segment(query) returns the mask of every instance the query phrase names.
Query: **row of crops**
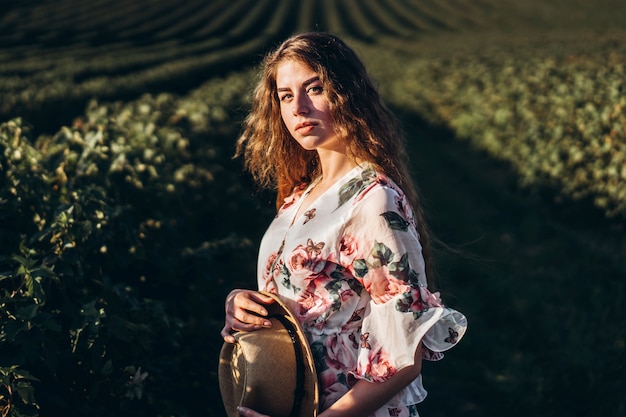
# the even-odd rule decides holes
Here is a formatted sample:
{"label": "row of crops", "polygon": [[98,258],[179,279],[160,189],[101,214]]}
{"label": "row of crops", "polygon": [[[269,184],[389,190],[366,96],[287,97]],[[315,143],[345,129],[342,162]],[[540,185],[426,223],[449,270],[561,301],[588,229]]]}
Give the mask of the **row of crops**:
{"label": "row of crops", "polygon": [[[625,55],[606,48],[593,54],[554,58],[542,57],[517,59],[507,55],[410,60],[406,60],[401,74],[388,74],[384,68],[376,67],[382,88],[393,105],[413,111],[435,123],[448,126],[461,138],[467,139],[478,148],[483,149],[495,157],[511,163],[524,186],[548,186],[559,190],[562,196],[571,199],[590,199],[610,217],[622,216],[626,211],[626,134]],[[240,84],[244,89],[252,83],[247,74]]]}
{"label": "row of crops", "polygon": [[493,0],[474,1],[458,0],[453,2],[396,0],[354,0],[254,1],[250,0],[190,1],[181,3],[175,0],[126,2],[122,4],[111,0],[99,0],[86,4],[69,1],[9,2],[0,19],[0,115],[17,116],[29,113],[48,113],[49,117],[39,116],[41,128],[55,129],[54,118],[62,117],[54,108],[77,113],[92,96],[102,99],[129,99],[147,91],[183,91],[193,88],[212,75],[257,60],[267,47],[292,33],[315,29],[328,30],[351,39],[381,44],[394,49],[406,41],[414,54],[416,41],[444,33],[461,33],[469,30],[483,32],[504,28],[508,31],[519,31],[520,23],[538,18],[537,9],[514,1],[500,2]]}
{"label": "row of crops", "polygon": [[[494,2],[457,0],[453,3],[391,0],[358,2],[354,0],[254,1],[243,0],[206,2],[149,1],[111,5],[111,0],[99,0],[88,5],[63,2],[14,3],[0,18],[0,114],[5,118],[24,115],[37,129],[52,131],[81,114],[89,98],[128,100],[145,92],[184,91],[200,84],[204,80],[242,64],[255,62],[266,48],[291,33],[315,28],[326,29],[347,37],[375,68],[383,90],[393,77],[397,86],[387,92],[390,100],[436,118],[436,122],[452,127],[456,133],[497,157],[512,162],[524,184],[548,184],[563,190],[564,195],[577,199],[590,197],[611,217],[625,210],[623,159],[624,134],[622,93],[623,57],[619,36],[598,46],[581,36],[564,35],[570,41],[563,46],[581,53],[571,59],[559,51],[557,61],[540,53],[537,57],[514,50],[485,53],[490,45],[507,45],[507,40],[494,41],[487,33],[503,26],[515,33],[517,45],[537,40],[517,30],[537,12],[548,14],[548,6],[518,5],[515,1],[500,9]],[[483,35],[478,41],[450,42],[450,46],[436,38],[470,30]],[[384,65],[392,60],[402,62],[401,67]],[[534,49],[545,49],[545,45],[533,44]],[[544,24],[539,13],[536,24]]]}
{"label": "row of crops", "polygon": [[0,414],[10,416],[60,415],[73,416],[159,416],[188,415],[202,409],[205,415],[220,415],[220,405],[213,400],[217,391],[215,374],[211,372],[219,351],[222,302],[230,285],[249,286],[248,279],[254,275],[254,248],[249,238],[266,222],[267,215],[260,211],[259,218],[248,216],[253,205],[251,188],[240,178],[241,167],[231,160],[233,127],[238,124],[249,77],[238,76],[210,81],[183,98],[171,94],[145,95],[136,100],[109,104],[89,103],[83,116],[54,134],[34,136],[28,124],[19,119],[0,124]]}
{"label": "row of crops", "polygon": [[459,137],[467,140],[493,157],[510,163],[523,186],[544,186],[557,190],[565,200],[590,200],[609,217],[624,217],[626,213],[626,53],[616,48],[606,47],[589,54],[558,56],[532,56],[500,54],[493,56],[444,58],[410,61],[394,81],[390,95],[395,105],[415,111],[435,123],[447,126]]}
{"label": "row of crops", "polygon": [[[23,10],[17,9],[4,16],[2,43],[7,46],[0,51],[0,57],[6,64],[0,68],[0,113],[16,115],[41,111],[50,103],[84,102],[92,97],[127,99],[147,91],[167,91],[191,88],[215,73],[249,60],[278,35],[279,21],[285,20],[292,7],[290,2],[281,2],[281,7],[275,8],[272,1],[251,2],[240,0],[226,4],[222,2],[146,2],[128,2],[121,5],[107,1],[97,2],[72,13],[68,9],[74,6],[73,2],[49,2]],[[268,32],[262,27],[269,23],[273,30]]]}
{"label": "row of crops", "polygon": [[[541,45],[518,39],[505,50],[505,45],[494,42],[488,47],[475,48],[471,54],[452,48],[446,53],[446,41],[432,42],[442,50],[426,57],[398,59],[397,52],[363,46],[359,47],[386,98],[402,113],[413,113],[435,125],[445,126],[457,136],[493,157],[509,163],[523,187],[551,190],[559,201],[588,200],[609,218],[624,219],[626,215],[626,52],[622,44],[623,35],[597,36],[592,40],[586,35],[574,40],[556,36],[548,43]],[[485,38],[478,37],[472,41],[479,45]],[[384,64],[395,61],[401,64],[393,67]]]}

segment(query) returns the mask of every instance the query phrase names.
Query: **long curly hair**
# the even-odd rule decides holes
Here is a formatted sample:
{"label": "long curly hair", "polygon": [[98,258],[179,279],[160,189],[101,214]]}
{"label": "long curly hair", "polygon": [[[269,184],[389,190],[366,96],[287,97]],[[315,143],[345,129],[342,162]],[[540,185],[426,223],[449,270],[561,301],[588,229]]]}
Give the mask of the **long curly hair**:
{"label": "long curly hair", "polygon": [[244,121],[242,134],[237,142],[235,157],[243,155],[245,167],[261,187],[277,190],[277,208],[281,205],[284,199],[298,185],[309,183],[321,174],[318,152],[303,149],[293,138],[282,121],[276,83],[277,68],[283,61],[292,60],[306,65],[318,75],[327,98],[334,128],[347,145],[348,155],[356,161],[366,161],[393,180],[405,193],[414,210],[428,278],[431,283],[432,270],[430,238],[416,186],[412,180],[408,166],[405,137],[396,118],[383,102],[359,57],[344,41],[334,35],[322,32],[309,32],[296,35],[284,41],[278,48],[266,55],[262,63],[260,79],[254,91],[252,109]]}

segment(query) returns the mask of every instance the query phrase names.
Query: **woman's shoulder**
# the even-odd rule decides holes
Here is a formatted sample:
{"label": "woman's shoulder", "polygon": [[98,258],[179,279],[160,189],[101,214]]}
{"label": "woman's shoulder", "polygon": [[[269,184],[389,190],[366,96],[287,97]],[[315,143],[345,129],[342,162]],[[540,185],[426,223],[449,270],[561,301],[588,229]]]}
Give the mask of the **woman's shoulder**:
{"label": "woman's shoulder", "polygon": [[386,220],[400,218],[409,224],[414,224],[414,214],[409,202],[404,192],[397,184],[381,171],[370,167],[369,172],[363,171],[363,182],[351,201],[351,217],[370,219],[382,217]]}
{"label": "woman's shoulder", "polygon": [[372,200],[384,202],[389,200],[394,201],[400,198],[403,199],[405,194],[397,184],[382,171],[372,166],[364,166],[359,176],[353,177],[352,184],[345,184],[350,186],[346,188],[345,193],[354,192],[354,202],[357,203],[366,200]]}

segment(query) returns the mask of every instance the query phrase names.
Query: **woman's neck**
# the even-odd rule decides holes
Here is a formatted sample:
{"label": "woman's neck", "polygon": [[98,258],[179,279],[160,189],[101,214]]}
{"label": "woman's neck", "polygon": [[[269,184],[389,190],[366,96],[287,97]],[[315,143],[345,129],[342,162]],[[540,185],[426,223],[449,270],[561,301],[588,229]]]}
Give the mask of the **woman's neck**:
{"label": "woman's neck", "polygon": [[348,156],[346,152],[333,152],[335,151],[325,152],[318,149],[319,160],[320,158],[321,174],[321,179],[315,188],[325,188],[330,186],[340,179],[351,170],[359,164],[354,160]]}

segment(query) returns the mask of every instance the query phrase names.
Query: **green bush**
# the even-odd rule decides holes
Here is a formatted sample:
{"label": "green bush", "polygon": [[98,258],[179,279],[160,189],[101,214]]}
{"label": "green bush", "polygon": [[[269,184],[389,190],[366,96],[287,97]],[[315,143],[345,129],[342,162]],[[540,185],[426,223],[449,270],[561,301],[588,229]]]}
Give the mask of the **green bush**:
{"label": "green bush", "polygon": [[[255,248],[248,236],[256,237],[265,222],[239,214],[252,204],[252,191],[237,162],[230,160],[247,86],[245,76],[212,81],[184,99],[171,95],[145,96],[135,102],[101,105],[92,101],[82,119],[50,136],[30,137],[28,125],[18,118],[0,125],[0,372],[2,379],[0,406],[7,415],[64,415],[186,415],[191,407],[210,407],[193,403],[189,398],[206,398],[206,386],[215,386],[215,374],[207,374],[220,346],[219,332],[225,294],[233,286],[252,285]],[[234,273],[231,265],[243,265]]]}
{"label": "green bush", "polygon": [[571,55],[562,57],[529,56],[517,53],[506,53],[421,60],[409,63],[390,88],[394,103],[417,111],[433,122],[447,126],[459,137],[470,141],[475,147],[484,150],[492,156],[510,163],[524,186],[548,186],[558,191],[563,198],[572,200],[589,199],[609,217],[626,217],[626,99],[624,95],[626,72],[624,55],[604,46],[592,54]]}

